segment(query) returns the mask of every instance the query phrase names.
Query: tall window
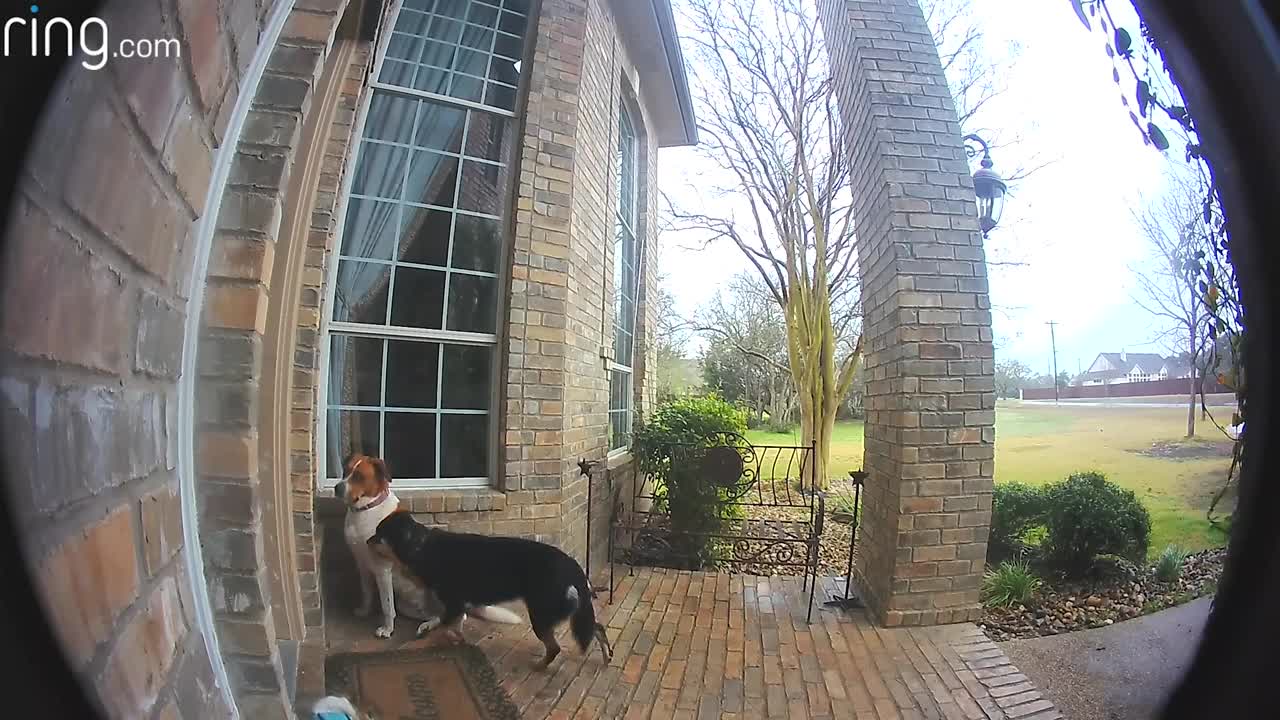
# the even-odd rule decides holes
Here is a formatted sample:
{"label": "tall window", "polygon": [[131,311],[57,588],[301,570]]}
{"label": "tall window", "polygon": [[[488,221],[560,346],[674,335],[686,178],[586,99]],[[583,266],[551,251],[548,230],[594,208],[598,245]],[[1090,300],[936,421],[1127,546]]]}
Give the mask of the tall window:
{"label": "tall window", "polygon": [[637,237],[638,213],[638,146],[635,127],[625,106],[620,114],[617,153],[616,197],[613,286],[614,293],[615,334],[613,360],[610,371],[610,450],[622,449],[629,446],[633,420],[634,363],[640,242]]}
{"label": "tall window", "polygon": [[503,231],[513,139],[513,115],[529,0],[405,0],[381,49],[373,73],[342,226],[328,333],[325,476],[332,483],[342,475],[341,460],[352,451],[384,456],[399,483],[439,486],[483,485],[489,483],[494,379]]}

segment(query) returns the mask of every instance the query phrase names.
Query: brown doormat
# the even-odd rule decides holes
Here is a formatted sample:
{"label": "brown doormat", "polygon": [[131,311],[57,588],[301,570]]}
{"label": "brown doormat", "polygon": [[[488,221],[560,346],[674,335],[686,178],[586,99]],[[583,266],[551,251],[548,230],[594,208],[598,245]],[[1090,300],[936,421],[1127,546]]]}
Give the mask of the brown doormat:
{"label": "brown doormat", "polygon": [[346,696],[361,710],[378,720],[518,720],[518,710],[503,691],[491,666],[482,651],[473,645],[460,645],[371,653],[335,655],[326,659],[326,684],[330,693]]}

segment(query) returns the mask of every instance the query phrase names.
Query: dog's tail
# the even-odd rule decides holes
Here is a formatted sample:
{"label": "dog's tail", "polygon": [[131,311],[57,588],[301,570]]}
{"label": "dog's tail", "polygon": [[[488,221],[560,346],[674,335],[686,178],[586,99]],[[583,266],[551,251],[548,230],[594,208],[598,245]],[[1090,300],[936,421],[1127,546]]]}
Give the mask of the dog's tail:
{"label": "dog's tail", "polygon": [[524,621],[520,616],[508,609],[498,606],[477,606],[468,610],[467,614],[487,621],[492,623],[509,624],[522,624]]}
{"label": "dog's tail", "polygon": [[585,654],[594,638],[599,641],[605,663],[611,662],[612,652],[604,627],[596,621],[593,604],[591,600],[592,595],[584,576],[577,586],[570,586],[566,592],[566,599],[576,606],[571,617],[571,632],[581,651]]}

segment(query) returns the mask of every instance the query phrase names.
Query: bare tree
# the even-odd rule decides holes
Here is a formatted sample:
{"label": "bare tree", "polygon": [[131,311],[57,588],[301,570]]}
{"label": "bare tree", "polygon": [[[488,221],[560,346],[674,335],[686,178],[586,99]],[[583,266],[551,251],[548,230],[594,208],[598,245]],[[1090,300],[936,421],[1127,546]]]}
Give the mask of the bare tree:
{"label": "bare tree", "polygon": [[[983,136],[994,150],[1022,145],[1022,137],[1003,130],[1001,120],[989,125],[989,103],[1007,91],[1007,78],[1021,48],[1012,42],[998,52],[990,51],[981,23],[972,15],[971,0],[919,0],[938,52],[954,103],[959,123],[964,133],[977,133]],[[1001,166],[1002,177],[1011,185],[1052,163],[1035,152],[1022,164]],[[1019,264],[1007,260],[1004,264]]]}
{"label": "bare tree", "polygon": [[728,347],[740,360],[734,365],[744,386],[749,405],[762,420],[766,411],[774,424],[787,425],[793,422],[793,412],[798,400],[795,383],[790,373],[786,324],[781,309],[771,296],[762,280],[753,274],[743,273],[734,277],[728,284],[727,293],[720,293],[700,311],[695,326],[696,331],[711,339],[712,349],[718,344]]}
{"label": "bare tree", "polygon": [[1182,354],[1189,362],[1191,369],[1188,391],[1187,438],[1195,435],[1196,401],[1208,344],[1205,334],[1206,310],[1198,284],[1200,280],[1196,254],[1208,249],[1210,241],[1203,227],[1199,197],[1193,188],[1179,178],[1171,178],[1170,188],[1136,217],[1148,243],[1150,254],[1145,265],[1132,268],[1137,285],[1133,300],[1161,323],[1156,340],[1162,341],[1176,354]]}
{"label": "bare tree", "polygon": [[691,77],[699,117],[700,153],[719,168],[727,183],[720,189],[735,196],[722,210],[673,206],[673,218],[682,229],[697,230],[711,240],[729,239],[742,251],[785,316],[788,345],[788,368],[798,389],[803,443],[815,445],[818,455],[810,466],[814,483],[825,488],[827,463],[836,415],[861,358],[861,332],[854,313],[833,314],[833,308],[857,308],[857,271],[853,229],[852,180],[847,153],[842,145],[833,81],[816,15],[804,0],[687,0],[688,44],[694,50]]}

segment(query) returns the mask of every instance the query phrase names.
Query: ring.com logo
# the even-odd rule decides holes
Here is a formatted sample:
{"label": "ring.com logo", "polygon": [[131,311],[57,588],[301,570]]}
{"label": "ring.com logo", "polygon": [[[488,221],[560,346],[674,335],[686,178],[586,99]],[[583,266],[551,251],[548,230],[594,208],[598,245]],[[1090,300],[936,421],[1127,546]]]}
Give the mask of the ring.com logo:
{"label": "ring.com logo", "polygon": [[85,69],[99,70],[112,58],[178,58],[181,53],[181,43],[176,39],[123,38],[113,49],[107,24],[100,18],[90,17],[83,20],[77,28],[64,17],[41,17],[39,5],[31,4],[28,16],[11,17],[3,24],[3,57],[22,55],[33,57],[74,56],[77,51],[85,57],[80,62]]}

